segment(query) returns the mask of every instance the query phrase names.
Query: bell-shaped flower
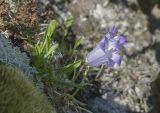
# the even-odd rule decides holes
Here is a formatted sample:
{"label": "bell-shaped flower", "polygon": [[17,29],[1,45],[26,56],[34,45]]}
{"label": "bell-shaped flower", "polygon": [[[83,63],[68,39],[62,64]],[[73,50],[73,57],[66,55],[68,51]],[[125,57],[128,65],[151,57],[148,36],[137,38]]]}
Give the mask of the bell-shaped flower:
{"label": "bell-shaped flower", "polygon": [[109,28],[108,32],[109,33],[105,35],[105,36],[97,45],[91,52],[89,52],[86,58],[86,62],[91,66],[95,67],[99,66],[103,64],[108,66],[111,67],[115,65],[113,64],[119,64],[119,66],[122,60],[122,57],[118,54],[119,46],[125,43],[125,38],[122,36],[114,36],[115,30],[115,26],[111,26],[113,27]]}

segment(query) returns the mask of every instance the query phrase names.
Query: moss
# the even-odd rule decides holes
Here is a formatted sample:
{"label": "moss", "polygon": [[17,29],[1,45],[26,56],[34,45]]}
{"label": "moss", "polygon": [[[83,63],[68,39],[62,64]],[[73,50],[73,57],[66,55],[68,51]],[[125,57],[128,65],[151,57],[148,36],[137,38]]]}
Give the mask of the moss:
{"label": "moss", "polygon": [[26,79],[23,73],[9,66],[0,65],[0,98],[1,96],[0,103],[0,113],[55,113],[55,112],[45,96],[40,92],[36,89],[32,83]]}

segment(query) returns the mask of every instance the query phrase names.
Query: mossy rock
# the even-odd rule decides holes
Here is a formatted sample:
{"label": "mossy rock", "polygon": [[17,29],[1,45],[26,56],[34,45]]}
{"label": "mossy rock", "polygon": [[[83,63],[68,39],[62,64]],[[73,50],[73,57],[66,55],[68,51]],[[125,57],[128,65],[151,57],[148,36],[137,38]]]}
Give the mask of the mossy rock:
{"label": "mossy rock", "polygon": [[37,90],[31,82],[26,79],[23,73],[9,66],[0,65],[0,113],[56,113],[51,105],[48,100],[46,96],[41,92]]}

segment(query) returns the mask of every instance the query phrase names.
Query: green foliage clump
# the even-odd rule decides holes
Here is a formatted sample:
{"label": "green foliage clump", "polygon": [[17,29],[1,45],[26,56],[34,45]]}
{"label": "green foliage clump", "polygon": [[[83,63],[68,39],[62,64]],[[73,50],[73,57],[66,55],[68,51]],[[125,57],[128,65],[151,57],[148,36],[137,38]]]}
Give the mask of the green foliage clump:
{"label": "green foliage clump", "polygon": [[56,113],[53,109],[52,107],[45,96],[35,88],[33,84],[25,78],[25,76],[22,72],[11,67],[10,66],[0,65],[0,98],[1,96],[0,103],[0,113]]}
{"label": "green foliage clump", "polygon": [[[69,33],[72,25],[73,19],[74,18],[70,15],[64,23],[64,25],[62,29],[56,29],[57,27],[57,21],[55,20],[51,20],[46,28],[43,38],[39,40],[36,44],[31,44],[33,45],[31,51],[31,57],[33,61],[33,67],[34,65],[37,71],[36,78],[36,79],[40,80],[44,85],[44,89],[47,94],[53,103],[53,105],[57,106],[58,111],[65,112],[66,110],[66,105],[69,106],[77,106],[82,103],[77,100],[76,100],[75,96],[78,94],[81,89],[83,89],[86,84],[88,69],[88,67],[86,70],[86,67],[84,63],[83,53],[81,49],[79,49],[82,39],[83,38],[78,38],[74,43],[66,41],[68,38],[72,38],[68,35]],[[59,59],[55,58],[57,53],[62,55]],[[55,44],[55,40],[59,43],[57,44],[56,42]],[[58,31],[58,30],[60,30],[60,35]],[[61,106],[63,103],[63,107]]]}

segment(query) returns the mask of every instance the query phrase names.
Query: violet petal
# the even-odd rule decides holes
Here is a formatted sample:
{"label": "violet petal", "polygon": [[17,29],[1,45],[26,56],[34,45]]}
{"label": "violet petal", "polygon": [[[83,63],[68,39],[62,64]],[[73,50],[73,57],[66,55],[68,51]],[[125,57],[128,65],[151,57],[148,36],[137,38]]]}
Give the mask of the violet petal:
{"label": "violet petal", "polygon": [[108,58],[107,58],[105,53],[102,49],[97,47],[98,48],[93,49],[87,56],[86,58],[86,62],[91,66],[97,67],[98,66],[107,62],[108,60]]}
{"label": "violet petal", "polygon": [[115,25],[114,25],[110,27],[108,31],[111,36],[113,37],[116,30],[116,29]]}
{"label": "violet petal", "polygon": [[119,43],[120,45],[125,43],[126,40],[125,39],[123,36],[119,36]]}
{"label": "violet petal", "polygon": [[119,46],[125,43],[125,38],[122,36],[114,36],[115,30],[116,30],[115,26],[112,26],[112,27],[108,29],[108,34],[104,35],[106,36],[101,40],[100,41],[94,49],[90,52],[89,53],[86,58],[86,62],[91,66],[95,67],[99,66],[103,64],[108,65],[110,67],[112,67],[115,63],[120,65],[121,61],[122,61],[122,57],[118,54]]}
{"label": "violet petal", "polygon": [[97,44],[96,48],[100,48],[99,47],[104,51],[105,51],[105,44],[106,40],[105,37]]}
{"label": "violet petal", "polygon": [[116,63],[120,65],[122,60],[122,58],[119,54],[114,52],[115,53],[112,53],[111,59]]}
{"label": "violet petal", "polygon": [[110,67],[114,66],[115,62],[111,59],[109,59],[109,61],[107,63],[108,66]]}
{"label": "violet petal", "polygon": [[114,39],[115,38],[111,39],[107,42],[106,47],[107,50],[112,50],[110,49],[114,50],[118,50],[119,46],[119,41]]}

